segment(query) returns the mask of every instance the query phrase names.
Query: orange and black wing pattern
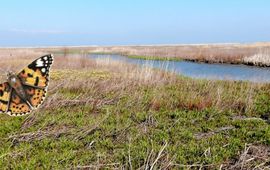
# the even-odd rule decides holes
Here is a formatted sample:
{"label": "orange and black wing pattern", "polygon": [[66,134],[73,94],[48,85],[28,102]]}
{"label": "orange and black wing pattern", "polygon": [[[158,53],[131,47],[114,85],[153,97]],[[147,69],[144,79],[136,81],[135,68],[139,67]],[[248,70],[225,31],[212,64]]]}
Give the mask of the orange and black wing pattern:
{"label": "orange and black wing pattern", "polygon": [[30,104],[33,108],[34,109],[38,108],[43,102],[45,98],[47,91],[46,87],[45,89],[41,89],[28,86],[29,87],[25,86],[24,87],[25,91],[28,97],[29,97],[28,100],[30,103]]}
{"label": "orange and black wing pattern", "polygon": [[37,59],[30,64],[19,73],[18,76],[21,79],[22,83],[22,84],[33,87],[38,88],[44,89],[47,88],[49,80],[49,74],[51,66],[53,62],[53,55],[49,54],[41,57]]}
{"label": "orange and black wing pattern", "polygon": [[7,111],[7,115],[8,114],[12,116],[20,116],[25,115],[29,113],[33,110],[29,104],[18,96],[14,90],[12,92],[10,101],[9,106]]}
{"label": "orange and black wing pattern", "polygon": [[[21,85],[25,95],[18,95],[16,90],[10,86],[7,82],[0,85],[0,113],[6,113],[12,116],[21,116],[29,113],[33,110],[38,108],[43,102],[46,95],[49,81],[49,74],[51,66],[53,62],[53,56],[50,54],[41,57],[37,59],[30,64],[20,72],[17,75],[21,82]],[[27,97],[20,97],[25,96]]]}
{"label": "orange and black wing pattern", "polygon": [[12,89],[7,82],[0,84],[0,113],[6,113],[8,109],[9,105],[9,103],[11,96]]}

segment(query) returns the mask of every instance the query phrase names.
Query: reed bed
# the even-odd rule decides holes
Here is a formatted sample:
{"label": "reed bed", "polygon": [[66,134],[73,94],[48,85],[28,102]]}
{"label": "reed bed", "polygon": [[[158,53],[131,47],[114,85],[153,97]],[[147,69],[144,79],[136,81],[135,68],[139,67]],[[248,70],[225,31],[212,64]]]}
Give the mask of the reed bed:
{"label": "reed bed", "polygon": [[[169,60],[186,60],[198,62],[217,63],[243,64],[261,66],[269,66],[269,55],[265,55],[265,53],[261,53],[261,51],[269,51],[270,47],[269,43],[256,43],[254,44],[213,44],[191,45],[177,45],[165,46],[167,45],[159,46],[122,46],[100,47],[96,47],[82,48],[82,49],[91,53],[115,53],[124,55],[134,57],[149,59],[161,59],[163,58]],[[78,48],[72,48],[69,50],[78,50]]]}
{"label": "reed bed", "polygon": [[269,67],[270,65],[270,49],[267,49],[269,50],[258,52],[258,53],[251,56],[246,57],[245,56],[243,60],[244,62],[244,63],[252,65],[262,66],[266,66]]}

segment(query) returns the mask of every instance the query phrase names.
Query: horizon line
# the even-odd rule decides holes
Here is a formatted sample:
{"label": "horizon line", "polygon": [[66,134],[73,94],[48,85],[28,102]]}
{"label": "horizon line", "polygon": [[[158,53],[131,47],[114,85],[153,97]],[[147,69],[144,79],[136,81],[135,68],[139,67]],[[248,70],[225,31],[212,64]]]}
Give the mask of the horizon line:
{"label": "horizon line", "polygon": [[64,48],[68,47],[71,48],[76,48],[95,47],[134,47],[138,46],[145,47],[166,46],[195,46],[214,45],[254,45],[258,44],[263,45],[270,45],[270,41],[263,42],[257,41],[259,42],[250,42],[242,43],[238,42],[232,43],[193,43],[167,44],[143,44],[137,45],[139,44],[129,45],[59,45],[53,46],[55,45],[41,46],[7,46],[9,47],[0,46],[0,49],[19,48],[23,49],[24,48],[34,49],[43,48]]}

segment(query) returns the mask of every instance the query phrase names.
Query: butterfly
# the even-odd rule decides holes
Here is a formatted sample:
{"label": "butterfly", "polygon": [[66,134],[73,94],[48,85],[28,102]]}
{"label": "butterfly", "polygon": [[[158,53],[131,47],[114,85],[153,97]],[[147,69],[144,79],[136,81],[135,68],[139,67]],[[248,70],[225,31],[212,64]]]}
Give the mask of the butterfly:
{"label": "butterfly", "polygon": [[6,113],[12,116],[20,116],[25,115],[38,108],[43,102],[45,98],[47,92],[49,81],[49,77],[50,69],[53,63],[53,55],[49,54],[41,57],[37,59],[30,64],[17,74],[9,72],[7,76],[7,82],[1,83],[0,86],[0,113]]}

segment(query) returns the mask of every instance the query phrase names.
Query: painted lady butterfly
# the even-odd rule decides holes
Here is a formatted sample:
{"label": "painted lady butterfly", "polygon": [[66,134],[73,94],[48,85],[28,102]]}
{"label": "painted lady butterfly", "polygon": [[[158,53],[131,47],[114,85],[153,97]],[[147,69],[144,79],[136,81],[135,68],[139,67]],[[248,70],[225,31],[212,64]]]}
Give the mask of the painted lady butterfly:
{"label": "painted lady butterfly", "polygon": [[12,73],[8,73],[7,82],[0,84],[0,113],[6,113],[12,116],[21,116],[29,113],[33,110],[38,108],[42,104],[47,92],[48,85],[49,81],[49,76],[50,68],[53,62],[53,55],[49,54],[41,57],[37,59],[17,74]]}

